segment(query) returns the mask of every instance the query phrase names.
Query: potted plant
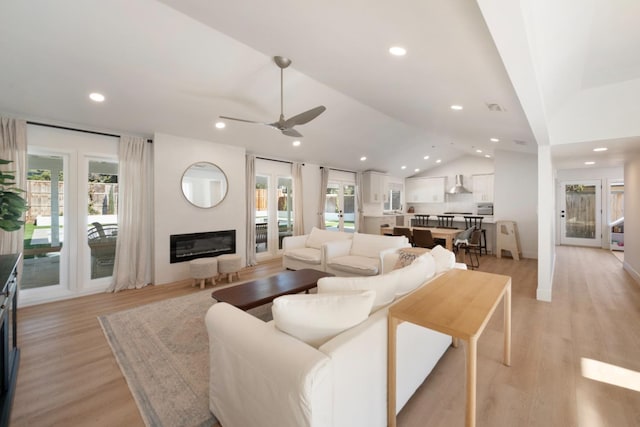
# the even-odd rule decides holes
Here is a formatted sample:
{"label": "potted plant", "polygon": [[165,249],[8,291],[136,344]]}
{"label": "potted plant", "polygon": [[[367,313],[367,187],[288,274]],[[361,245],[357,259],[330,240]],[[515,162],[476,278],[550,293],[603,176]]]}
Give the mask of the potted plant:
{"label": "potted plant", "polygon": [[[11,232],[19,230],[25,222],[21,220],[22,215],[28,208],[25,199],[20,195],[24,190],[15,187],[15,178],[14,171],[0,171],[0,229]],[[12,162],[8,160],[0,159],[0,165],[5,165]]]}

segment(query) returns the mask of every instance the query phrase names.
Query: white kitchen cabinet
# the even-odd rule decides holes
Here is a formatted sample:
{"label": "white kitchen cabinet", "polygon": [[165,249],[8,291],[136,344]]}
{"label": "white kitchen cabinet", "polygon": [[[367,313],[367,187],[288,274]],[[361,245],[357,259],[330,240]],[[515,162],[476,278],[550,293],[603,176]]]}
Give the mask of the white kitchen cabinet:
{"label": "white kitchen cabinet", "polygon": [[368,171],[363,173],[363,199],[365,203],[379,203],[386,202],[388,197],[387,186],[387,176],[378,172]]}
{"label": "white kitchen cabinet", "polygon": [[480,175],[473,175],[473,195],[474,201],[478,203],[485,202],[494,202],[494,174],[482,174]]}
{"label": "white kitchen cabinet", "polygon": [[445,198],[445,177],[419,177],[415,178],[407,178],[405,181],[405,185],[406,203],[443,203]]}

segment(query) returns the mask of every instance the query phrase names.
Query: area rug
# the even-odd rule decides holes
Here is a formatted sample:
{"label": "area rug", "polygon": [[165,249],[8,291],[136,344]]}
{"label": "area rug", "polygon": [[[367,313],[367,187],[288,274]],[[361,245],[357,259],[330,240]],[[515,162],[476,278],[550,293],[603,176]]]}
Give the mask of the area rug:
{"label": "area rug", "polygon": [[[147,426],[219,426],[218,422],[209,410],[208,401],[209,374],[208,347],[208,337],[204,323],[205,312],[216,302],[211,298],[211,289],[189,295],[170,299],[99,317],[104,332]],[[253,309],[250,313],[265,320],[270,318],[271,313],[269,304]]]}

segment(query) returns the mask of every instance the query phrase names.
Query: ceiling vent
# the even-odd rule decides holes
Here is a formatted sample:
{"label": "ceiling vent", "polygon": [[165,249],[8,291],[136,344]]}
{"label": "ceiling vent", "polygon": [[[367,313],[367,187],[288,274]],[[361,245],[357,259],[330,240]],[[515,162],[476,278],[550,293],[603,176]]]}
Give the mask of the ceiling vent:
{"label": "ceiling vent", "polygon": [[502,112],[506,110],[498,104],[496,103],[486,103],[487,108],[491,111],[494,112]]}
{"label": "ceiling vent", "polygon": [[514,140],[513,142],[518,145],[523,146],[527,145],[527,142],[522,140]]}

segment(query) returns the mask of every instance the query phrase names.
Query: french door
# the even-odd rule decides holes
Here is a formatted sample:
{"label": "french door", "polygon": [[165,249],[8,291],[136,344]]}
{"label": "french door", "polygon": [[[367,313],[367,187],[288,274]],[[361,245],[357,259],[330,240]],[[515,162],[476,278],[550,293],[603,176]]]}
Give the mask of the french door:
{"label": "french door", "polygon": [[19,305],[39,303],[104,291],[111,280],[117,235],[118,165],[116,138],[35,126],[27,126],[27,134],[29,143],[27,155],[27,201],[29,208],[25,215],[26,220],[23,247],[24,260]]}
{"label": "french door", "polygon": [[328,230],[338,230],[352,233],[355,232],[356,207],[355,204],[355,183],[340,181],[329,181],[326,191],[325,214],[325,228]]}
{"label": "french door", "polygon": [[561,244],[569,245],[590,246],[600,247],[602,245],[601,226],[601,180],[587,180],[585,181],[567,181],[561,182],[560,195],[560,226]]}
{"label": "french door", "polygon": [[281,253],[284,238],[293,234],[294,213],[293,204],[292,178],[290,174],[290,165],[273,162],[263,161],[256,163],[256,182],[255,195],[256,259],[261,260],[271,258]]}

